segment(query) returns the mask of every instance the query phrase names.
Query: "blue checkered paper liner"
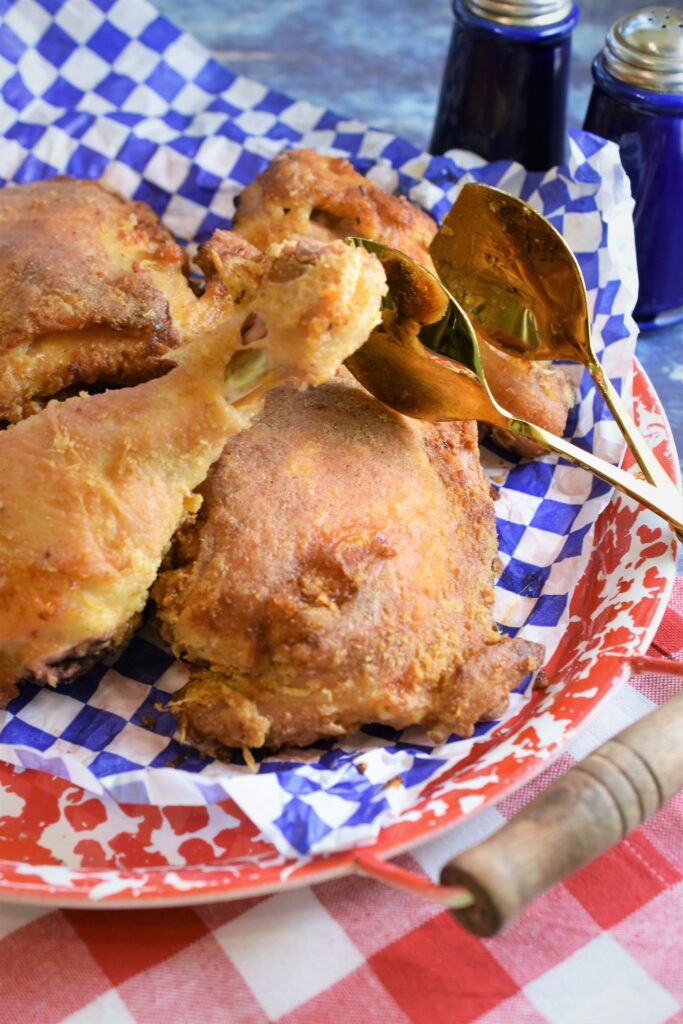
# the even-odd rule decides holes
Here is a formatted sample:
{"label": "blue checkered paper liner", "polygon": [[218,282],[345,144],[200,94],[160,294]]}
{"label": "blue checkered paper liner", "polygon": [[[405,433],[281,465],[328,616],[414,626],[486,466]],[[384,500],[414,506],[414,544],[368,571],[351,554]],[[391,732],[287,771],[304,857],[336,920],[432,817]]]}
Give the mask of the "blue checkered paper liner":
{"label": "blue checkered paper liner", "polygon": [[[388,189],[402,191],[440,219],[466,180],[482,181],[518,194],[544,213],[572,245],[585,276],[593,318],[595,343],[610,377],[622,392],[628,391],[636,335],[630,315],[637,291],[630,191],[615,147],[587,134],[574,133],[568,165],[545,174],[529,173],[510,161],[488,164],[462,150],[431,158],[407,141],[281,94],[230,72],[143,0],[0,0],[0,183],[33,181],[59,173],[102,178],[127,196],[148,202],[182,241],[200,241],[230,224],[235,195],[284,147],[307,146],[351,158],[357,169]],[[187,673],[148,632],[139,633],[113,668],[98,666],[73,683],[52,690],[26,685],[0,718],[0,757],[16,765],[45,770],[124,803],[201,804],[231,796],[283,853],[303,858],[367,842],[418,799],[425,784],[467,753],[493,726],[480,724],[472,741],[454,738],[435,749],[417,728],[399,734],[385,727],[368,726],[358,736],[264,758],[252,772],[237,752],[230,763],[216,761],[179,742],[173,715],[163,710]],[[551,653],[566,627],[568,598],[586,563],[595,519],[610,497],[608,488],[578,468],[550,457],[524,464],[489,443],[481,457],[496,489],[502,570],[496,590],[496,617],[506,632],[541,641]],[[623,453],[623,441],[587,374],[568,366],[578,394],[567,431],[581,444],[615,463]],[[524,687],[512,696],[511,710],[516,712],[525,699]]]}

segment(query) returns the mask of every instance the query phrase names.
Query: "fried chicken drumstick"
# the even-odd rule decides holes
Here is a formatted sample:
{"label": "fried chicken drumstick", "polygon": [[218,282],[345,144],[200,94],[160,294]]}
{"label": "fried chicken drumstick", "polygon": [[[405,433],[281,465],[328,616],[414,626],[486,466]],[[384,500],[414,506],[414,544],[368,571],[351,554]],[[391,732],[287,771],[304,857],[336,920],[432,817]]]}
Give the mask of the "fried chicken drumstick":
{"label": "fried chicken drumstick", "polygon": [[[234,220],[234,230],[258,248],[283,239],[311,237],[329,240],[354,235],[370,238],[401,250],[435,273],[428,249],[437,229],[432,219],[404,198],[388,194],[357,172],[346,159],[324,156],[312,150],[288,150],[280,154],[241,194]],[[563,373],[551,365],[513,357],[495,347],[482,337],[479,341],[483,365],[492,392],[513,415],[530,421],[558,435],[562,435],[573,399],[570,387]],[[500,440],[524,454],[537,454],[540,450],[529,442],[508,433],[500,433]]]}
{"label": "fried chicken drumstick", "polygon": [[193,665],[189,681],[172,705],[190,736],[230,746],[275,747],[350,733],[364,723],[379,722],[400,728],[419,723],[438,741],[455,731],[468,735],[478,719],[493,715],[506,705],[509,690],[542,661],[540,645],[499,635],[492,620],[493,574],[497,543],[492,503],[480,463],[474,423],[430,425],[384,409],[343,371],[333,381],[303,393],[286,384],[269,393],[264,410],[249,430],[230,440],[202,488],[203,503],[198,517],[179,532],[172,553],[172,568],[162,572],[152,592],[163,637]]}
{"label": "fried chicken drumstick", "polygon": [[362,342],[378,320],[386,281],[375,258],[338,242],[327,245],[295,243],[277,247],[265,257],[226,235],[202,254],[215,275],[208,285],[214,298],[224,287],[221,275],[241,281],[242,301],[229,310],[222,326],[173,353],[179,365],[164,376],[130,388],[50,403],[44,410],[0,433],[0,692],[7,700],[20,680],[28,678],[53,683],[78,673],[108,648],[118,646],[135,627],[173,533],[190,511],[196,511],[198,500],[193,493],[231,434],[243,428],[257,406],[252,396],[238,410],[225,399],[227,366],[229,396],[237,397],[256,382],[264,387],[291,374],[314,385],[324,379]]}

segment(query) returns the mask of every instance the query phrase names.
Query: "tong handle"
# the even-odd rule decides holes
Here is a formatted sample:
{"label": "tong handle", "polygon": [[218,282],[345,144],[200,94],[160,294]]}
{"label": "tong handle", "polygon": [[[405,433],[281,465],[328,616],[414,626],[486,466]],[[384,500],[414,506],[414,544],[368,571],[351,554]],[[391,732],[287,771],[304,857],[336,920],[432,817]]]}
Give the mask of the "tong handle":
{"label": "tong handle", "polygon": [[596,386],[603,396],[629,447],[637,463],[647,480],[656,487],[678,494],[678,488],[652,451],[599,362],[595,359],[588,367]]}
{"label": "tong handle", "polygon": [[[491,936],[509,924],[534,898],[620,841],[683,787],[683,692],[610,740],[542,792],[491,838],[451,860],[441,871],[441,882],[448,886],[463,886],[474,895],[474,903],[468,907],[452,911],[468,930],[479,936]],[[667,673],[683,674],[683,664],[665,663]]]}
{"label": "tong handle", "polygon": [[[667,485],[663,487],[657,486],[605,461],[597,456],[542,428],[522,420],[511,418],[506,423],[506,428],[514,431],[581,466],[654,512],[667,522],[680,538],[683,534],[683,495],[666,476]],[[661,474],[665,471],[660,466]]]}

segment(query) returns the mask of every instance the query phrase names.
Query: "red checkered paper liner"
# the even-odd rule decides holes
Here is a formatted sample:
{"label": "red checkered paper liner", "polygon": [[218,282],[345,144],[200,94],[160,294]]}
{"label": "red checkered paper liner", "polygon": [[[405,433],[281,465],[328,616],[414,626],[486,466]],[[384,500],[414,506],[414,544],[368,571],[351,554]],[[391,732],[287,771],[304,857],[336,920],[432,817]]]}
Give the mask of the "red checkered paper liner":
{"label": "red checkered paper liner", "polygon": [[[485,942],[468,935],[443,908],[356,876],[259,898],[180,909],[68,911],[6,906],[0,908],[0,1024],[233,1024],[329,1024],[352,1024],[372,1018],[391,1024],[647,1024],[683,1021],[683,797],[681,793],[651,820],[609,852],[539,898],[505,934]],[[680,682],[662,675],[641,675],[626,685],[605,705],[560,760],[527,786],[473,820],[398,859],[402,865],[435,878],[446,859],[490,834],[545,786],[601,742],[674,694]],[[678,579],[667,611],[649,653],[683,661],[683,580]]]}

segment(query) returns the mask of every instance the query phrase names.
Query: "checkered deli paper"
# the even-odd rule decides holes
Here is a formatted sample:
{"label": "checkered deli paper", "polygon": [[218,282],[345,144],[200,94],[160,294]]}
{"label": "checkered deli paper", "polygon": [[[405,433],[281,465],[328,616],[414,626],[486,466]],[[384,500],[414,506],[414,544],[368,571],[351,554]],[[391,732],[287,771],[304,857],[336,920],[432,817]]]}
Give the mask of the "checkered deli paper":
{"label": "checkered deli paper", "polygon": [[[496,185],[522,197],[544,213],[570,242],[585,276],[594,322],[594,342],[616,387],[627,390],[636,334],[630,314],[637,290],[629,187],[614,146],[581,132],[572,137],[569,165],[541,175],[509,162],[488,164],[462,150],[432,158],[404,140],[281,94],[230,72],[143,0],[0,0],[1,184],[27,182],[61,173],[104,180],[127,196],[148,202],[182,241],[200,241],[229,224],[235,197],[282,148],[306,146],[349,157],[357,169],[388,189],[401,191],[440,219],[450,207],[463,183],[473,180]],[[0,718],[0,757],[16,765],[48,771],[116,801],[183,805],[209,803],[231,796],[281,853],[302,858],[372,841],[380,829],[416,803],[425,784],[465,755],[493,726],[480,725],[471,741],[454,737],[436,749],[416,728],[399,733],[371,725],[354,737],[263,758],[253,772],[237,752],[230,763],[214,760],[179,742],[174,716],[164,709],[186,674],[151,633],[138,634],[113,668],[98,666],[73,683],[53,690],[26,685]],[[496,590],[496,617],[505,631],[542,642],[551,654],[566,625],[568,598],[587,560],[594,521],[609,498],[609,488],[577,468],[550,457],[527,463],[513,461],[490,446],[481,455],[500,497],[496,504],[502,571]],[[573,368],[578,398],[567,428],[575,440],[614,463],[622,456],[623,441],[588,376]],[[525,699],[524,687],[512,696],[511,713],[516,713]]]}

